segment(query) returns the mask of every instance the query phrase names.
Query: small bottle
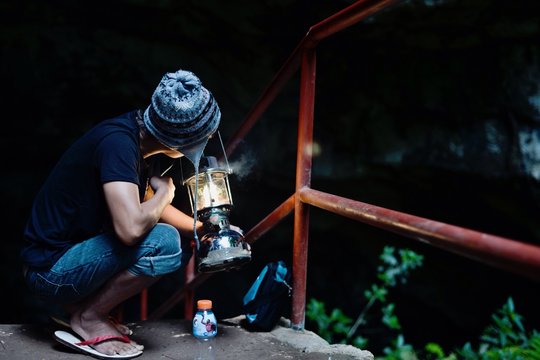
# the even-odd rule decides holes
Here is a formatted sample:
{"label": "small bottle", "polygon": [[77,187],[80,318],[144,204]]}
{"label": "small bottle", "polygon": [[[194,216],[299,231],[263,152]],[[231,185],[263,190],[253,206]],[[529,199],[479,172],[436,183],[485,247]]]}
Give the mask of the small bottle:
{"label": "small bottle", "polygon": [[209,339],[215,337],[217,334],[217,323],[216,318],[212,310],[212,300],[197,300],[197,311],[193,319],[193,329],[192,331],[194,336],[199,339]]}

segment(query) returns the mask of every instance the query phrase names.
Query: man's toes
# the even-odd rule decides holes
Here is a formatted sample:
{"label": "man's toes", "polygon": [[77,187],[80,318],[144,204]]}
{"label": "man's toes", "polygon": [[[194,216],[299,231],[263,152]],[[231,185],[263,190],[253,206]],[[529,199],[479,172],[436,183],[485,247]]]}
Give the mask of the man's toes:
{"label": "man's toes", "polygon": [[139,350],[137,347],[130,344],[123,344],[121,351],[119,354],[122,355],[128,355],[133,354],[139,351]]}
{"label": "man's toes", "polygon": [[117,329],[121,334],[126,335],[132,335],[133,333],[131,329],[127,326],[122,324],[116,324]]}

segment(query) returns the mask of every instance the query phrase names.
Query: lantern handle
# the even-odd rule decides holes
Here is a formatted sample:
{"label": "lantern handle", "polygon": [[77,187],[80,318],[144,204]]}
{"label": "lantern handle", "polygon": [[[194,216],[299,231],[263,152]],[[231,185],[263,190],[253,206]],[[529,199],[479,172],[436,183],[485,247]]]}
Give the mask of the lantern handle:
{"label": "lantern handle", "polygon": [[174,165],[174,159],[170,166],[161,173],[160,176],[164,176]]}
{"label": "lantern handle", "polygon": [[185,183],[183,171],[182,157],[180,157],[180,169],[181,175],[182,185],[185,185]]}
{"label": "lantern handle", "polygon": [[222,139],[221,135],[219,130],[217,131],[219,139],[224,156],[225,161],[226,163],[227,171],[230,175],[232,173],[232,169],[230,168],[227,156]]}

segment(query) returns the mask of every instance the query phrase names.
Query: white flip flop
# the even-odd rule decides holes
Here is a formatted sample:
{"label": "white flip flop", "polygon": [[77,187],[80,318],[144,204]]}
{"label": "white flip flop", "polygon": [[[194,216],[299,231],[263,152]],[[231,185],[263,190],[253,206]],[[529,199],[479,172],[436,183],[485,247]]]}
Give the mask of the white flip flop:
{"label": "white flip flop", "polygon": [[[108,320],[116,327],[118,331],[122,334],[129,335],[127,336],[133,335],[133,332],[128,326],[121,323],[114,317],[113,316],[109,316]],[[69,324],[69,320],[64,317],[51,315],[49,317],[52,321],[61,326],[67,329],[71,329],[71,325]]]}
{"label": "white flip flop", "polygon": [[66,346],[83,353],[99,359],[131,359],[141,355],[144,351],[139,351],[135,353],[127,355],[107,355],[99,352],[90,346],[90,344],[97,344],[109,340],[116,340],[124,342],[131,342],[127,336],[118,336],[114,335],[108,336],[101,336],[85,341],[82,340],[70,333],[65,331],[57,330],[54,334],[56,340]]}

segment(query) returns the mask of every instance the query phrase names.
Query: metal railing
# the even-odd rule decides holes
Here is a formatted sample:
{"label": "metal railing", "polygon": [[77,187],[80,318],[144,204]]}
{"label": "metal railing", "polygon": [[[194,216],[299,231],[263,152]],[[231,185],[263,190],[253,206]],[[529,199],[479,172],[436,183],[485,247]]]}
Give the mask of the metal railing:
{"label": "metal railing", "polygon": [[[252,108],[239,128],[226,145],[226,154],[231,155],[292,76],[300,67],[300,101],[298,119],[296,182],[295,192],[246,234],[246,242],[253,243],[275,226],[290,213],[294,212],[293,271],[293,286],[291,322],[294,329],[304,329],[305,316],[309,215],[312,206],[431,245],[456,254],[536,280],[540,280],[540,247],[533,245],[423,218],[311,189],[312,147],[316,74],[316,46],[322,40],[398,2],[397,0],[360,0],[316,25],[312,26]],[[193,259],[187,267],[185,285],[147,317],[146,292],[141,296],[141,318],[158,319],[183,299],[186,319],[193,316],[193,290],[208,278],[210,274],[195,274]]]}

